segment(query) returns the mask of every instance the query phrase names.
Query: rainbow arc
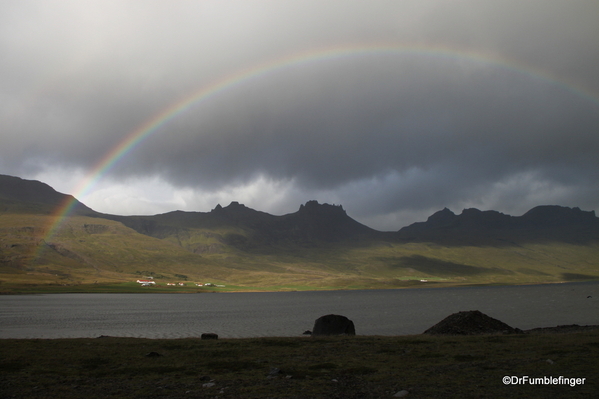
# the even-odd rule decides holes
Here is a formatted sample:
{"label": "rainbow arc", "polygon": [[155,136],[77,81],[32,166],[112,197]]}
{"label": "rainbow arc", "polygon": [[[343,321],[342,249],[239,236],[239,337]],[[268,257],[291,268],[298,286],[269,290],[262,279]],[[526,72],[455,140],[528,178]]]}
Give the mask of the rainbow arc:
{"label": "rainbow arc", "polygon": [[43,240],[49,242],[66,217],[71,213],[74,206],[77,202],[76,198],[82,198],[122,159],[134,150],[142,142],[160,131],[162,127],[191,109],[211,100],[218,95],[233,89],[244,82],[267,78],[271,73],[290,67],[300,67],[318,62],[325,62],[350,57],[378,56],[383,54],[414,55],[422,55],[464,61],[509,70],[536,79],[546,81],[599,106],[599,101],[595,95],[573,85],[565,83],[545,71],[528,67],[510,60],[492,55],[444,47],[399,45],[395,44],[361,44],[308,50],[270,60],[222,77],[209,84],[204,86],[166,107],[161,111],[142,123],[134,130],[130,132],[98,161],[81,182],[75,190],[73,197],[57,208],[53,215],[51,223]]}

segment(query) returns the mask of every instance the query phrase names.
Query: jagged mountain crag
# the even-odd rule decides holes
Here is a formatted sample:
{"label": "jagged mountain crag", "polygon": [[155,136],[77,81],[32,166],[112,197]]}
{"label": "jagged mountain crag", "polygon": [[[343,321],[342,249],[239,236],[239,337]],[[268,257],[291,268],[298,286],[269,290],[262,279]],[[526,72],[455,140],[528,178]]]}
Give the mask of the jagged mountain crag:
{"label": "jagged mountain crag", "polygon": [[496,211],[481,211],[477,209],[466,209],[458,216],[446,208],[430,216],[426,222],[418,222],[399,230],[398,235],[402,240],[421,242],[432,242],[450,245],[515,245],[526,242],[562,242],[576,244],[585,244],[599,239],[599,219],[595,215],[595,211],[583,211],[578,208],[572,208],[557,206],[538,206],[519,217],[507,215]]}
{"label": "jagged mountain crag", "polygon": [[125,217],[117,216],[104,216],[111,219],[119,221],[141,233],[160,238],[176,234],[185,234],[194,229],[228,231],[221,236],[223,242],[242,250],[271,253],[273,249],[280,250],[286,247],[292,249],[333,245],[337,243],[359,245],[382,239],[393,239],[393,234],[380,232],[363,225],[348,216],[341,205],[320,204],[316,201],[310,201],[300,207],[297,212],[279,216],[257,211],[237,202],[233,202],[224,208],[218,205],[210,212],[188,212],[178,211],[152,216]]}

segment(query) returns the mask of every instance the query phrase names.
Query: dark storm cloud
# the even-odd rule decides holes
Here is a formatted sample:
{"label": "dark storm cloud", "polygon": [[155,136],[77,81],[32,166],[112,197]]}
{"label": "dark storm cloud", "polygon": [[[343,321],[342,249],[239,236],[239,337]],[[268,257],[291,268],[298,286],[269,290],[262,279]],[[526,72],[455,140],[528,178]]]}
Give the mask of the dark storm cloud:
{"label": "dark storm cloud", "polygon": [[[423,49],[419,52],[367,52],[320,59],[286,66],[237,84],[196,105],[169,122],[135,148],[110,171],[112,180],[158,176],[173,186],[209,194],[264,179],[288,187],[280,200],[296,204],[310,198],[342,202],[350,212],[368,219],[409,212],[428,212],[442,207],[480,206],[516,213],[545,200],[590,209],[597,207],[599,133],[598,68],[599,7],[595,1],[465,1],[302,1],[217,1],[195,2],[61,1],[57,2],[9,1],[0,6],[0,51],[7,56],[0,66],[1,174],[29,175],[54,168],[89,170],[130,133],[164,109],[219,79],[291,54],[368,43],[389,43]],[[257,192],[255,208],[266,199]]]}
{"label": "dark storm cloud", "polygon": [[[511,173],[553,165],[578,166],[582,174],[595,164],[594,155],[599,143],[596,105],[567,91],[551,82],[537,80],[516,71],[497,68],[490,79],[488,73],[477,73],[478,64],[464,74],[464,66],[433,56],[423,56],[418,60],[382,55],[395,69],[386,71],[369,65],[345,67],[352,57],[328,63],[325,73],[321,64],[312,66],[320,73],[295,71],[258,82],[229,96],[185,116],[193,120],[182,126],[167,127],[168,134],[160,134],[145,146],[147,152],[156,152],[140,168],[151,168],[153,164],[163,171],[170,171],[173,179],[184,176],[180,183],[189,184],[190,178],[185,171],[192,171],[203,184],[230,180],[245,174],[264,173],[279,179],[295,178],[306,187],[331,187],[393,171],[442,168],[456,172],[455,178],[472,184],[478,180],[497,179]],[[178,134],[181,138],[177,145],[168,144]]]}

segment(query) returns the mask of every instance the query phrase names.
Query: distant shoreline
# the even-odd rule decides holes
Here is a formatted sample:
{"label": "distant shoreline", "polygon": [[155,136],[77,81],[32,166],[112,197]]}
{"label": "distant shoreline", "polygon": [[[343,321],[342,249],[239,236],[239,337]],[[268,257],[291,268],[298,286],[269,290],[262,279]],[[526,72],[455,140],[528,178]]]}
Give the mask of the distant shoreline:
{"label": "distant shoreline", "polygon": [[[48,294],[88,294],[101,293],[106,294],[110,293],[127,294],[191,294],[214,293],[241,293],[290,292],[356,291],[369,290],[386,290],[456,288],[483,287],[537,286],[567,284],[588,284],[599,283],[599,280],[567,281],[528,283],[474,283],[470,284],[458,283],[429,282],[422,285],[387,287],[334,288],[326,287],[322,288],[314,287],[306,289],[300,289],[291,287],[287,288],[275,289],[233,286],[222,288],[176,287],[164,287],[160,286],[150,287],[142,287],[138,285],[133,285],[129,287],[119,287],[120,283],[68,285],[16,285],[12,287],[0,286],[0,295],[25,295]],[[84,289],[74,289],[79,287]]]}

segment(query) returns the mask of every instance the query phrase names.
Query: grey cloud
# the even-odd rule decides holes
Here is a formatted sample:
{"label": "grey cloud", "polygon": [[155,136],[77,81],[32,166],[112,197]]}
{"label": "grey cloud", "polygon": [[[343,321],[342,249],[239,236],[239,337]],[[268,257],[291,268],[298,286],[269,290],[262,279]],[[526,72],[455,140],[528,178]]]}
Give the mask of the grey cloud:
{"label": "grey cloud", "polygon": [[[128,134],[171,105],[224,77],[293,54],[360,43],[392,43],[426,49],[450,49],[445,52],[374,52],[325,58],[279,68],[235,85],[194,106],[142,142],[110,170],[112,179],[160,176],[174,186],[209,192],[247,183],[261,177],[293,186],[284,201],[299,201],[313,196],[345,203],[363,217],[466,204],[504,206],[506,211],[539,199],[534,193],[544,193],[566,205],[596,207],[596,192],[589,187],[598,187],[599,102],[566,86],[599,93],[598,7],[594,1],[401,1],[330,1],[266,1],[146,2],[122,1],[4,2],[0,7],[0,51],[8,56],[0,67],[0,135],[0,169],[7,174],[32,173],[34,167],[91,168]],[[451,51],[480,55],[481,59],[451,55]],[[504,60],[503,66],[483,60]]]}
{"label": "grey cloud", "polygon": [[[156,153],[143,168],[152,168],[151,163],[159,161],[161,170],[175,168],[173,175],[179,175],[177,168],[197,171],[203,182],[213,178],[226,180],[251,171],[264,172],[281,179],[295,177],[308,186],[331,186],[393,170],[401,171],[413,167],[438,167],[446,164],[464,165],[470,177],[493,178],[510,171],[556,163],[579,164],[582,169],[595,164],[592,156],[599,143],[595,134],[599,121],[590,104],[552,86],[551,82],[528,82],[519,73],[503,76],[500,70],[491,82],[484,73],[479,79],[473,74],[463,78],[451,79],[451,65],[442,62],[437,69],[447,68],[438,76],[418,71],[386,75],[364,69],[345,76],[341,59],[333,73],[303,83],[321,88],[297,88],[295,80],[277,82],[275,88],[264,86],[246,92],[237,99],[226,99],[226,106],[200,111],[192,132],[171,130],[167,134],[157,135],[147,149]],[[364,78],[369,72],[381,79],[367,87],[351,83]],[[169,142],[180,133],[182,139],[172,152],[168,153]],[[251,94],[259,92],[268,100],[264,102]],[[423,58],[424,64],[438,60]]]}

